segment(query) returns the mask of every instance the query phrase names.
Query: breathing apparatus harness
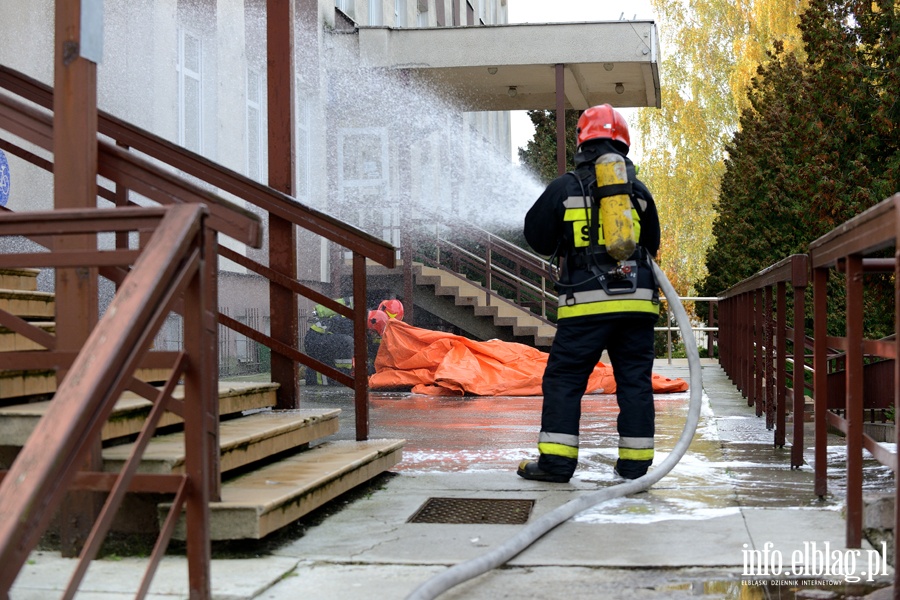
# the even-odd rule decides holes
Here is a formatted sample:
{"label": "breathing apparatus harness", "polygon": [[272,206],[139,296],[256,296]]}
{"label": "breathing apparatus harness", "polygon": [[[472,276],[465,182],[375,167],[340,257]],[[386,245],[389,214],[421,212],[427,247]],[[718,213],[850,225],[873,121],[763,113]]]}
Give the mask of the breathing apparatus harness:
{"label": "breathing apparatus harness", "polygon": [[[579,182],[587,224],[588,248],[581,252],[576,249],[570,256],[576,266],[588,269],[592,276],[578,283],[564,282],[551,271],[551,280],[559,288],[574,288],[597,280],[607,295],[622,295],[637,291],[639,262],[643,259],[650,260],[645,249],[636,243],[631,215],[633,186],[624,173],[614,173],[615,168],[624,171],[624,162],[620,156],[613,154],[604,154],[595,161],[595,179],[590,185],[590,198],[583,179],[574,171],[567,172]],[[563,244],[562,239],[548,261],[561,273],[560,249]],[[603,214],[604,244],[599,244],[599,235],[601,210]],[[567,294],[566,304],[575,304],[574,294]],[[600,180],[613,182],[600,185]]]}

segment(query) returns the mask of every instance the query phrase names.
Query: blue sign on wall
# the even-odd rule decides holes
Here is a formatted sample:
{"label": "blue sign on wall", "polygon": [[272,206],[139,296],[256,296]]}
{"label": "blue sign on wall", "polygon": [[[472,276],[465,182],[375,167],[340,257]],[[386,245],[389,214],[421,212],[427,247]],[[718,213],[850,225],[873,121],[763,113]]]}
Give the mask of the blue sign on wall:
{"label": "blue sign on wall", "polygon": [[5,155],[1,149],[0,152],[0,206],[6,206],[9,197],[10,189],[10,172],[8,162]]}

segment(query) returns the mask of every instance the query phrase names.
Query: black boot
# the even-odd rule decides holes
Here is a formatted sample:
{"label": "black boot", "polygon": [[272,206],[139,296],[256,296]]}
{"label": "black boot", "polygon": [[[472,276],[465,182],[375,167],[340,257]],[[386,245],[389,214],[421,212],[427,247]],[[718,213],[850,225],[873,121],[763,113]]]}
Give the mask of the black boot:
{"label": "black boot", "polygon": [[615,473],[625,479],[633,480],[641,477],[646,474],[653,460],[640,460],[618,459],[614,469]]}
{"label": "black boot", "polygon": [[546,472],[539,467],[537,461],[531,461],[525,460],[520,463],[516,473],[525,479],[532,480],[559,483],[565,483],[569,481],[571,475],[565,475]]}

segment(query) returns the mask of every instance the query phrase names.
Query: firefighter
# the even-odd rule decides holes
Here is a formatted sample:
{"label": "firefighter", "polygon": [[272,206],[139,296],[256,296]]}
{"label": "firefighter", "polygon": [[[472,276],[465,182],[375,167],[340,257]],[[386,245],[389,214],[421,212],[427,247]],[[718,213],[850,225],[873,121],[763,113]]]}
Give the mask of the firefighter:
{"label": "firefighter", "polygon": [[[310,320],[310,324],[305,336],[304,344],[306,353],[317,360],[335,368],[343,373],[350,374],[352,370],[353,348],[353,322],[327,307],[321,304],[317,304],[314,309],[314,313]],[[328,385],[328,378],[307,366],[306,379],[306,385]],[[340,304],[351,307],[353,298],[341,298],[336,300]]]}
{"label": "firefighter", "polygon": [[[649,189],[637,178],[633,163],[627,158],[630,142],[627,124],[620,113],[606,104],[587,109],[578,120],[575,170],[552,181],[526,214],[523,235],[534,250],[559,261],[557,331],[542,380],[543,401],[541,427],[538,443],[539,459],[520,462],[517,473],[526,479],[567,483],[577,467],[581,402],[590,374],[604,350],[608,351],[617,388],[619,442],[615,473],[628,480],[644,476],[653,460],[654,422],[652,371],[654,356],[654,326],[659,317],[658,290],[649,260],[659,249],[660,229],[657,210]],[[604,225],[598,201],[619,195],[630,198],[634,252],[624,260],[610,256],[604,237]],[[618,161],[622,175],[619,184],[597,183],[597,176],[609,161]]]}

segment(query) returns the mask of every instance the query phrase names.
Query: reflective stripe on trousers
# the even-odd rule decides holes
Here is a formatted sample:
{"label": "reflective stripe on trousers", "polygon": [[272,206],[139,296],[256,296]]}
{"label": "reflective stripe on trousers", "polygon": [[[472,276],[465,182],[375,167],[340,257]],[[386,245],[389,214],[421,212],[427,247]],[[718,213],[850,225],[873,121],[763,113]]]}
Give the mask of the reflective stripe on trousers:
{"label": "reflective stripe on trousers", "polygon": [[545,455],[553,455],[577,460],[578,454],[579,436],[575,435],[555,433],[541,431],[539,436],[538,447],[540,454]]}
{"label": "reflective stripe on trousers", "polygon": [[620,459],[641,461],[654,459],[654,438],[650,437],[619,437],[618,455]]}

